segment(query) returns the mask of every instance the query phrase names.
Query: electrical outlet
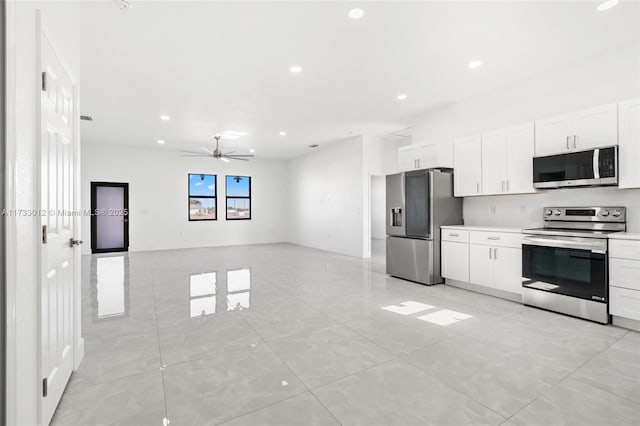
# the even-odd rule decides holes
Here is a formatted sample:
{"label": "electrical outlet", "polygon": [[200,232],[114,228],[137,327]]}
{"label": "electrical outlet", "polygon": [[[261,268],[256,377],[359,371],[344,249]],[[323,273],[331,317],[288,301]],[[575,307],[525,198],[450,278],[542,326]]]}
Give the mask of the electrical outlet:
{"label": "electrical outlet", "polygon": [[490,209],[490,213],[493,215],[497,214],[497,207],[495,205],[491,205]]}
{"label": "electrical outlet", "polygon": [[526,212],[526,207],[525,205],[521,205],[520,208],[520,212],[521,214],[525,214]]}

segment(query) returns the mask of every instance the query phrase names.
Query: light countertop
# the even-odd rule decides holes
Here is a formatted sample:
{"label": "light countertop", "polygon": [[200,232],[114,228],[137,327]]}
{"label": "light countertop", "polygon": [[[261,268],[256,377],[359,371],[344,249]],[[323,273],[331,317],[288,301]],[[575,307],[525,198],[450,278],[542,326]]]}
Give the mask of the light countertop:
{"label": "light countertop", "polygon": [[632,240],[640,240],[640,233],[639,233],[618,232],[610,234],[608,236],[609,239]]}
{"label": "light countertop", "polygon": [[440,227],[443,229],[452,229],[472,231],[496,232],[513,233],[521,233],[523,229],[519,228],[500,227],[494,226],[488,226],[454,225],[446,225]]}

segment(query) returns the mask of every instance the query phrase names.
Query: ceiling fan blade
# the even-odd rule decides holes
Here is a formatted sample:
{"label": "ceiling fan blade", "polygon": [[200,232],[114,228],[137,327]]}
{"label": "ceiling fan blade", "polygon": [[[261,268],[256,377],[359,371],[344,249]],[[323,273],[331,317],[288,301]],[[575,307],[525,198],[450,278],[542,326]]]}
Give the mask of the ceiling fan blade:
{"label": "ceiling fan blade", "polygon": [[181,150],[180,153],[185,154],[203,155],[206,155],[201,152],[197,151],[191,151]]}
{"label": "ceiling fan blade", "polygon": [[219,157],[220,159],[221,160],[227,163],[231,162],[228,160],[230,159],[228,159],[224,157]]}
{"label": "ceiling fan blade", "polygon": [[229,155],[225,154],[225,156],[234,157],[245,157],[249,158],[256,157],[253,155],[249,155],[239,154]]}
{"label": "ceiling fan blade", "polygon": [[249,161],[247,158],[243,158],[235,156],[226,156],[221,158],[223,159],[223,160],[227,158],[234,160]]}
{"label": "ceiling fan blade", "polygon": [[212,155],[213,153],[214,152],[206,148],[202,147],[202,150],[206,152],[207,153]]}
{"label": "ceiling fan blade", "polygon": [[181,157],[202,157],[204,158],[211,157],[210,155],[206,154],[182,154]]}
{"label": "ceiling fan blade", "polygon": [[237,151],[230,151],[222,154],[225,156],[227,156],[232,154]]}

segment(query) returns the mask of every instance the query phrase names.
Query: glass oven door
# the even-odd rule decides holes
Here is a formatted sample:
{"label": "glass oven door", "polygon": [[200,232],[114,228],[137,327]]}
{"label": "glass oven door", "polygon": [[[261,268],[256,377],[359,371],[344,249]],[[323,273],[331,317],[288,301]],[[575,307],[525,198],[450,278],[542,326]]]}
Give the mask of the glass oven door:
{"label": "glass oven door", "polygon": [[608,279],[606,245],[606,241],[603,242],[605,248],[580,248],[578,244],[567,244],[543,245],[545,240],[550,241],[551,237],[525,237],[523,238],[522,255],[522,278],[523,287],[560,294],[583,299],[606,303],[608,299]]}

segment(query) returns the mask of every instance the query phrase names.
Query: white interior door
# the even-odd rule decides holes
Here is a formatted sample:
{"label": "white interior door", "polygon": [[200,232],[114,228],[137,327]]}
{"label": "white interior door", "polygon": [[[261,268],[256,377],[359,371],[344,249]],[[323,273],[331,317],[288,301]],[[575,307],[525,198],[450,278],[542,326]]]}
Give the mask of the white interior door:
{"label": "white interior door", "polygon": [[43,425],[49,424],[73,369],[74,307],[74,250],[69,242],[74,236],[74,218],[64,212],[71,212],[74,206],[74,177],[76,143],[74,130],[76,113],[74,86],[46,35],[41,33],[40,53],[42,78],[41,105],[41,185],[40,189],[42,216],[41,272],[41,362],[42,386],[41,421]]}

